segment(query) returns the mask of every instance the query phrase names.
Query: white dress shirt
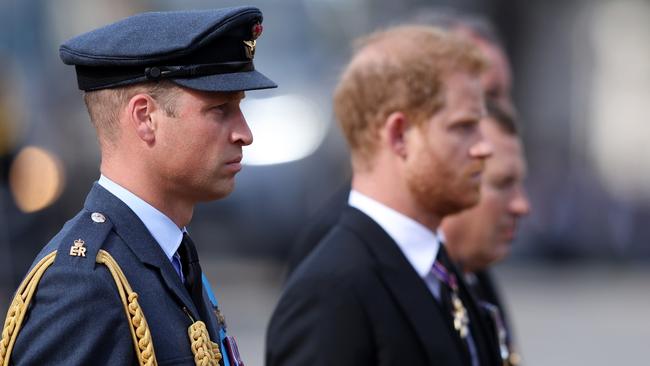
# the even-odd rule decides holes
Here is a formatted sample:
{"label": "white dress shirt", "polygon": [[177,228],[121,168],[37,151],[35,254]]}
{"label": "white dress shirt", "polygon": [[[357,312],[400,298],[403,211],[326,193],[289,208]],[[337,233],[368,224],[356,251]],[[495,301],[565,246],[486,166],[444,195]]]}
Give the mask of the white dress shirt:
{"label": "white dress shirt", "polygon": [[[105,176],[101,174],[98,184],[100,185],[126,204],[140,219],[156,241],[160,246],[167,257],[173,265],[176,271],[181,271],[174,263],[173,258],[178,255],[177,251],[182,240],[185,228],[181,229],[167,216],[134,194]],[[182,277],[182,271],[178,274]]]}
{"label": "white dress shirt", "polygon": [[419,275],[425,282],[436,300],[440,298],[440,283],[431,272],[439,250],[440,243],[435,233],[425,226],[405,215],[355,190],[351,190],[347,204],[358,209],[375,221],[396,243],[408,261]]}

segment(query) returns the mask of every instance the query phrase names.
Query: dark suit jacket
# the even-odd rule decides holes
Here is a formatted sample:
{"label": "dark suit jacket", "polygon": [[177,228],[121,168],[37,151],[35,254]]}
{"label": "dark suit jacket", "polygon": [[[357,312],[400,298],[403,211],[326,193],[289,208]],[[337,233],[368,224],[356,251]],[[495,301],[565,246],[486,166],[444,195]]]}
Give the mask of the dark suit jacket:
{"label": "dark suit jacket", "polygon": [[[346,207],[339,222],[296,270],[290,278],[273,315],[268,331],[266,361],[268,366],[369,365],[469,365],[469,358],[460,339],[428,288],[404,256],[398,246],[374,221],[357,209]],[[498,365],[498,355],[486,328],[479,318],[475,304],[470,302],[467,306],[474,326],[472,332],[481,350],[482,366]],[[464,286],[460,289],[466,294]]]}
{"label": "dark suit jacket", "polygon": [[[132,337],[128,328],[126,315],[115,284],[106,267],[95,263],[95,257],[100,248],[108,251],[119,264],[134,291],[140,295],[138,299],[150,328],[158,365],[194,365],[187,330],[192,322],[187,314],[206,323],[212,341],[218,342],[219,325],[205,293],[203,304],[197,309],[169,260],[141,221],[125,204],[96,183],[88,196],[82,211],[69,221],[41,252],[34,263],[58,248],[56,261],[42,277],[12,354],[12,365],[137,365]],[[73,257],[69,255],[70,248],[76,239],[83,239],[87,248],[86,257]],[[94,211],[101,213],[108,219],[105,223],[92,222],[91,215]]]}
{"label": "dark suit jacket", "polygon": [[289,276],[336,224],[339,220],[341,213],[347,204],[351,188],[349,182],[335,192],[335,194],[330,198],[325,206],[318,210],[316,214],[312,217],[298,234],[289,254],[287,265],[287,277]]}
{"label": "dark suit jacket", "polygon": [[[468,285],[470,290],[478,300],[485,301],[494,305],[498,308],[505,326],[507,334],[506,337],[506,341],[511,351],[518,351],[515,343],[513,329],[512,329],[508,313],[499,290],[489,270],[474,272],[476,283]],[[494,327],[493,319],[486,314],[489,323]]]}

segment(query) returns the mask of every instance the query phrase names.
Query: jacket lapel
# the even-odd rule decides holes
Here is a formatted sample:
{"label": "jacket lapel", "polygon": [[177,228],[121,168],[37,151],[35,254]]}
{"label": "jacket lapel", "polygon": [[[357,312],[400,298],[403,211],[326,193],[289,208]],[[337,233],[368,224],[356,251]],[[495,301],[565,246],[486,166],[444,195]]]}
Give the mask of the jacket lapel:
{"label": "jacket lapel", "polygon": [[96,182],[86,199],[84,206],[87,210],[101,212],[109,217],[114,225],[114,229],[141,262],[155,268],[159,271],[165,285],[176,298],[179,303],[186,307],[194,318],[198,319],[200,315],[192,301],[180,278],[159,245],[139,218],[127,205]]}
{"label": "jacket lapel", "polygon": [[449,352],[436,352],[436,349],[441,350],[441,344],[450,346],[455,343],[461,356],[465,353],[459,340],[455,340],[452,332],[448,331],[449,325],[442,313],[441,308],[425,283],[416,272],[405,257],[397,245],[383,229],[365,214],[353,207],[345,207],[339,223],[357,234],[362,240],[372,255],[378,263],[377,272],[417,335],[419,340],[429,359],[429,364],[437,364],[441,362],[441,353],[451,359],[455,358],[458,365],[466,361]]}

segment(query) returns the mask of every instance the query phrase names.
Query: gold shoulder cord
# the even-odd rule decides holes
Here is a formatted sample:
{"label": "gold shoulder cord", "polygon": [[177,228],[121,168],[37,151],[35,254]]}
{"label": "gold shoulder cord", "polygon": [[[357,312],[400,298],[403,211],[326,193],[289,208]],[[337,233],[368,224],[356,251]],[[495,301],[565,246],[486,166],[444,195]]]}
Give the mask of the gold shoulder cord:
{"label": "gold shoulder cord", "polygon": [[[97,263],[106,265],[114,279],[128,319],[130,320],[129,325],[140,366],[153,366],[157,365],[150,331],[143,313],[137,300],[138,296],[131,288],[125,276],[116,261],[105,250],[100,250],[96,259]],[[0,343],[0,363],[4,366],[8,366],[12,350],[28,308],[39,282],[45,271],[54,261],[58,252],[54,251],[38,262],[25,278],[18,289],[9,309],[5,322]]]}
{"label": "gold shoulder cord", "polygon": [[131,288],[124,274],[115,260],[104,250],[99,250],[96,261],[101,264],[105,264],[111,273],[116,284],[128,319],[130,320],[130,324],[129,328],[131,332],[137,356],[141,366],[153,366],[157,365],[150,331],[144,315],[140,306],[137,300],[138,296]]}
{"label": "gold shoulder cord", "polygon": [[219,345],[211,341],[205,324],[201,321],[195,321],[188,329],[188,335],[190,339],[191,349],[194,355],[195,364],[198,366],[218,366],[222,358],[222,355],[219,349]]}
{"label": "gold shoulder cord", "polygon": [[[138,296],[132,289],[118,264],[106,250],[100,250],[96,258],[96,262],[105,265],[113,277],[123,304],[126,315],[129,320],[129,327],[140,366],[153,366],[157,365],[151,334],[143,312],[137,300]],[[0,365],[9,366],[10,356],[28,308],[38,285],[44,273],[54,262],[57,252],[54,251],[39,261],[27,275],[16,292],[15,296],[9,308],[2,332],[2,338],[0,342]],[[206,326],[202,321],[195,321],[190,317],[193,323],[188,329],[188,334],[196,365],[203,366],[218,365],[222,358],[218,344],[211,341]]]}
{"label": "gold shoulder cord", "polygon": [[27,307],[31,301],[37,285],[44,272],[54,261],[56,254],[56,250],[39,261],[33,269],[28,274],[19,287],[13,300],[9,308],[2,332],[2,338],[0,341],[0,360],[3,366],[8,366],[12,350],[26,312]]}

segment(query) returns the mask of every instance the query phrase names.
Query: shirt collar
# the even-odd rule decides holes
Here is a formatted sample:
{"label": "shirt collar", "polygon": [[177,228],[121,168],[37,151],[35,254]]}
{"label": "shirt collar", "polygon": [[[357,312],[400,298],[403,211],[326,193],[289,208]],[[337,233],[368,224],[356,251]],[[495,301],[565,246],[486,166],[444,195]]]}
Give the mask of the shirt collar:
{"label": "shirt collar", "polygon": [[170,261],[179,248],[185,228],[181,229],[167,216],[134,194],[105,176],[101,174],[98,184],[99,184],[126,204],[140,219],[151,234],[158,243]]}
{"label": "shirt collar", "polygon": [[355,190],[351,190],[348,202],[349,205],[358,209],[363,212],[375,221],[394,240],[409,262],[420,276],[423,278],[429,274],[437,256],[440,243],[436,234],[423,225],[407,216]]}

